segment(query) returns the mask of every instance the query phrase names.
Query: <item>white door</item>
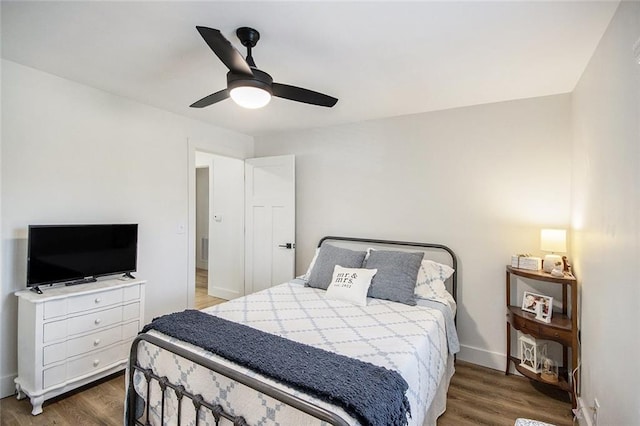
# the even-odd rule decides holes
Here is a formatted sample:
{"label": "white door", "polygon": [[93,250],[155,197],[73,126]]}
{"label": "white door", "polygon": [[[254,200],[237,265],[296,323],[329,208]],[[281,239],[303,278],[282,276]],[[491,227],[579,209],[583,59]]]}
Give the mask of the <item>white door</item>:
{"label": "white door", "polygon": [[264,157],[245,160],[245,288],[247,294],[262,290],[287,281],[293,278],[295,271],[295,158],[292,154],[286,156]]}

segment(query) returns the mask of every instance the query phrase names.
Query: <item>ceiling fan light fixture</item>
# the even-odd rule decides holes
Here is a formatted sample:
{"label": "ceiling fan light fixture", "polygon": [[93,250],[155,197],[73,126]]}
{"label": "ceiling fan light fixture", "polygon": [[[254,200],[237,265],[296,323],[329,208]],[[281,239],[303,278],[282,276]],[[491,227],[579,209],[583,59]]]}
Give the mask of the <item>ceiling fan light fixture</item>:
{"label": "ceiling fan light fixture", "polygon": [[252,50],[260,38],[259,32],[249,27],[242,27],[237,29],[236,34],[247,51],[246,60],[222,34],[219,30],[207,27],[197,26],[198,31],[208,46],[229,70],[227,74],[227,88],[208,95],[189,106],[193,108],[203,108],[231,97],[235,103],[245,108],[255,109],[263,107],[269,103],[272,96],[318,106],[333,107],[339,99],[315,91],[285,84],[275,83],[269,74],[257,68],[252,56]]}
{"label": "ceiling fan light fixture", "polygon": [[230,90],[230,96],[235,103],[242,107],[249,109],[257,109],[266,106],[270,101],[272,96],[268,91],[258,87],[250,86],[238,86]]}

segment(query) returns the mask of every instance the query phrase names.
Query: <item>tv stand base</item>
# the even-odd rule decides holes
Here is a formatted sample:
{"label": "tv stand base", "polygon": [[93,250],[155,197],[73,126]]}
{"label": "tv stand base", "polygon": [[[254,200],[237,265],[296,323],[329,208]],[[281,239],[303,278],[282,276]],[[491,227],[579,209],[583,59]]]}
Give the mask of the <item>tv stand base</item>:
{"label": "tv stand base", "polygon": [[97,279],[93,277],[90,277],[86,278],[78,280],[65,283],[65,286],[70,286],[82,284],[97,282]]}

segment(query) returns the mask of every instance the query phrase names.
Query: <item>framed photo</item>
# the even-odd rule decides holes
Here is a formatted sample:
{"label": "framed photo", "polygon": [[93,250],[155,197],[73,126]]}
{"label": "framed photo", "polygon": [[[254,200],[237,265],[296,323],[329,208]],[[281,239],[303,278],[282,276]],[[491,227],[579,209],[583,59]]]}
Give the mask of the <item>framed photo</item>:
{"label": "framed photo", "polygon": [[522,310],[532,313],[536,314],[538,313],[537,309],[539,304],[541,309],[540,313],[543,319],[551,318],[553,302],[553,298],[546,296],[533,293],[525,291],[523,297]]}

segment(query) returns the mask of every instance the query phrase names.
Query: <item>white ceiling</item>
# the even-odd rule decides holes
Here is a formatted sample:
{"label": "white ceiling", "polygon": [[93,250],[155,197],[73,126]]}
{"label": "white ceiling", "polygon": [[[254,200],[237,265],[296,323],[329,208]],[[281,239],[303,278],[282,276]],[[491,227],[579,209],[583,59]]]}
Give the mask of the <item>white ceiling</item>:
{"label": "white ceiling", "polygon": [[[572,91],[617,7],[619,1],[405,2],[273,2],[269,1],[197,2],[175,1],[137,2],[11,2],[2,0],[2,57],[22,64],[172,112],[252,135],[294,129],[318,127],[492,102],[564,93]],[[226,86],[226,70],[195,30],[196,25],[218,28],[244,55],[245,51],[235,36],[235,28],[248,25],[259,30],[262,38],[252,53],[259,68],[271,74],[275,81],[323,92],[341,99],[334,108],[317,107],[276,98],[262,110],[244,110],[228,100],[200,110],[187,107],[195,101]]]}

